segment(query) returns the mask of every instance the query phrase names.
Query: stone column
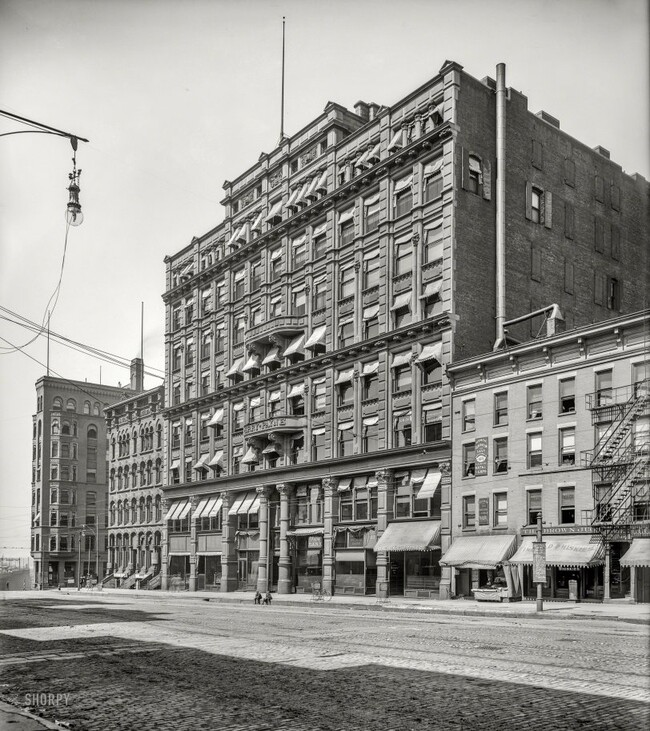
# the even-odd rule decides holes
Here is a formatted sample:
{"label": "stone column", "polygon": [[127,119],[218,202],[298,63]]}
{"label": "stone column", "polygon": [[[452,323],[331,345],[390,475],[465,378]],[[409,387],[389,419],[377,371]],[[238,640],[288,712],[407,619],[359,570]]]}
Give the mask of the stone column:
{"label": "stone column", "polygon": [[225,592],[234,591],[238,588],[236,538],[235,533],[237,516],[229,516],[228,512],[234,500],[235,495],[232,493],[222,493],[223,502],[222,511],[222,577],[220,591]]}
{"label": "stone column", "polygon": [[[453,517],[452,506],[452,489],[451,466],[449,462],[444,462],[439,465],[441,476],[441,480],[439,488],[441,491],[441,556],[445,554],[452,542],[452,538],[453,526],[452,521]],[[455,583],[456,575],[456,570],[454,567],[444,566],[441,569],[441,580],[439,590],[439,599],[449,599],[456,594],[456,589]]]}
{"label": "stone column", "polygon": [[632,603],[636,603],[637,599],[636,594],[636,566],[629,566],[630,574],[630,599]]}
{"label": "stone column", "polygon": [[[380,537],[386,529],[389,521],[393,516],[394,493],[393,474],[392,470],[378,470],[376,474],[378,485],[378,506],[377,527],[378,537]],[[377,553],[377,568],[376,593],[379,598],[388,596],[390,578],[389,573],[389,568],[388,553],[381,551]]]}
{"label": "stone column", "polygon": [[270,528],[269,523],[270,516],[268,504],[271,488],[267,486],[260,486],[255,489],[260,499],[259,514],[259,528],[260,532],[259,545],[259,555],[257,590],[261,593],[266,593],[269,589],[269,569],[272,559],[269,553],[269,544],[268,537]]}
{"label": "stone column", "polygon": [[198,541],[195,514],[199,501],[197,497],[192,497],[190,500],[190,513],[189,517],[190,527],[190,566],[189,587],[189,591],[197,591],[197,556],[196,554]]}
{"label": "stone column", "polygon": [[323,493],[323,514],[324,528],[323,551],[323,588],[333,593],[336,579],[335,570],[334,524],[337,520],[338,514],[338,499],[336,491],[338,484],[338,478],[326,477],[322,479]]}
{"label": "stone column", "polygon": [[611,601],[610,583],[611,561],[611,545],[608,541],[605,545],[605,563],[603,571],[604,591],[603,601],[607,602]]}
{"label": "stone column", "polygon": [[280,495],[280,549],[279,566],[278,589],[278,594],[288,594],[292,593],[291,562],[287,532],[289,525],[289,499],[291,491],[291,485],[287,483],[281,483],[276,485],[276,489]]}
{"label": "stone column", "polygon": [[161,501],[162,519],[161,554],[161,590],[166,591],[169,587],[169,565],[168,550],[169,546],[168,537],[168,522],[165,518],[170,506],[169,500],[163,498]]}

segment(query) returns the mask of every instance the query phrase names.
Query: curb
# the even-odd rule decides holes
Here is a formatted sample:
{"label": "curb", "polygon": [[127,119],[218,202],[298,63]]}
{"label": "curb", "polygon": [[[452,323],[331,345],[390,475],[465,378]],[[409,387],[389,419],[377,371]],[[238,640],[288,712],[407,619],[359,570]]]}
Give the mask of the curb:
{"label": "curb", "polygon": [[0,721],[3,727],[8,724],[15,724],[16,731],[30,728],[19,719],[11,719],[7,720],[7,717],[14,716],[18,716],[29,721],[33,722],[43,728],[59,731],[70,727],[66,724],[60,724],[50,721],[21,708],[14,706],[7,702],[0,700]]}

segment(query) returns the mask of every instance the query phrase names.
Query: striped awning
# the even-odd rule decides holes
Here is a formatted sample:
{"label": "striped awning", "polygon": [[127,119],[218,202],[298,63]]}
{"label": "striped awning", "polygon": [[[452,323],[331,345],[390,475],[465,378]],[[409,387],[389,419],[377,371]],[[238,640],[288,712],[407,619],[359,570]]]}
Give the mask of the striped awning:
{"label": "striped awning", "polygon": [[377,552],[404,551],[429,551],[439,549],[439,544],[441,525],[441,521],[412,520],[398,523],[390,523],[375,545],[373,550]]}
{"label": "striped awning", "polygon": [[[591,540],[596,537],[588,534],[561,536],[544,536],[544,542],[546,546],[546,564],[550,566],[573,568],[601,565],[604,563],[604,546],[601,540]],[[533,547],[534,537],[528,536],[523,541],[517,552],[510,560],[510,564],[533,564]]]}
{"label": "striped awning", "polygon": [[628,550],[620,560],[620,564],[624,566],[639,567],[650,567],[650,539],[635,538]]}
{"label": "striped awning", "polygon": [[513,555],[516,549],[516,535],[488,535],[484,536],[466,536],[455,538],[450,548],[442,557],[440,561],[440,565],[453,566],[457,568],[480,569],[493,569]]}
{"label": "striped awning", "polygon": [[165,520],[176,520],[181,519],[186,516],[190,509],[190,503],[189,499],[181,499],[172,503],[165,517]]}

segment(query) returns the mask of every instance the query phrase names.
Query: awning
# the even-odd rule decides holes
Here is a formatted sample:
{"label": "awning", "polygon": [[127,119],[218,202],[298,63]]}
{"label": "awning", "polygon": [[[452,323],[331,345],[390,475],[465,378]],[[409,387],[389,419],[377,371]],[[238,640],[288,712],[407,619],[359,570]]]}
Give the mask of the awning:
{"label": "awning", "polygon": [[431,360],[435,360],[439,363],[441,363],[442,353],[442,342],[426,345],[422,350],[415,362],[425,362]]}
{"label": "awning", "polygon": [[252,354],[243,367],[242,370],[244,372],[254,369],[260,369],[260,356],[257,354]]}
{"label": "awning", "polygon": [[388,551],[423,551],[440,549],[439,542],[441,521],[433,521],[413,520],[399,523],[390,523],[375,545],[373,550],[377,552]]}
{"label": "awning", "polygon": [[352,478],[343,478],[338,481],[337,492],[343,492],[349,490],[352,482]]}
{"label": "awning", "polygon": [[228,514],[229,516],[233,516],[238,514],[239,509],[244,501],[247,493],[242,493],[235,496],[232,504],[229,509]]}
{"label": "awning", "polygon": [[412,295],[410,291],[398,295],[395,297],[394,302],[390,309],[393,311],[410,305]]}
{"label": "awning", "polygon": [[423,173],[423,178],[429,177],[435,174],[440,171],[443,161],[441,157],[426,165],[425,165]]}
{"label": "awning", "polygon": [[234,231],[231,237],[228,242],[228,245],[231,246],[235,244],[238,238],[241,231],[242,231],[242,227],[237,227]]}
{"label": "awning", "polygon": [[305,527],[303,528],[299,528],[291,529],[287,530],[287,535],[292,536],[309,536],[324,535],[324,528],[309,528]]}
{"label": "awning", "polygon": [[169,470],[176,470],[180,469],[180,461],[179,459],[175,459],[170,466]]}
{"label": "awning", "polygon": [[372,426],[377,424],[379,420],[379,416],[371,416],[367,417],[364,417],[362,421],[363,426]]}
{"label": "awning", "polygon": [[439,561],[441,565],[472,569],[494,569],[512,556],[516,549],[516,535],[505,535],[475,536],[467,536],[455,538],[451,546]]}
{"label": "awning", "polygon": [[370,362],[364,363],[362,369],[362,375],[364,376],[373,374],[377,372],[379,367],[379,361],[375,360]]}
{"label": "awning", "polygon": [[362,317],[364,321],[372,319],[378,316],[379,311],[380,307],[379,305],[373,305],[363,309]]}
{"label": "awning", "polygon": [[259,511],[260,501],[261,500],[260,496],[256,493],[255,492],[255,497],[248,511],[249,514],[254,514],[258,512]]}
{"label": "awning", "polygon": [[341,213],[340,212],[338,223],[342,224],[354,218],[354,208],[352,208],[348,210]]}
{"label": "awning", "polygon": [[304,345],[305,335],[303,334],[294,339],[287,348],[284,352],[284,357],[298,353],[302,353],[304,350]]}
{"label": "awning", "polygon": [[221,425],[223,421],[224,413],[224,408],[217,408],[214,413],[212,417],[208,423],[208,426],[214,426]]}
{"label": "awning", "polygon": [[281,213],[283,205],[281,200],[274,204],[270,211],[265,220],[269,221],[277,217],[281,216]]}
{"label": "awning", "polygon": [[354,162],[354,166],[357,167],[361,167],[365,165],[367,166],[367,160],[370,150],[366,150],[366,151],[362,153],[360,157]]}
{"label": "awning", "polygon": [[335,385],[340,385],[340,384],[352,381],[353,377],[354,369],[347,369],[349,370],[340,371],[335,381]]}
{"label": "awning", "polygon": [[317,191],[322,191],[327,192],[327,170],[324,170],[321,175],[318,181],[316,188]]}
{"label": "awning", "polygon": [[410,363],[412,355],[412,351],[407,351],[402,353],[398,353],[394,355],[392,360],[391,367],[394,368]]}
{"label": "awning", "polygon": [[418,299],[426,299],[431,298],[440,294],[442,287],[442,280],[441,278],[428,283],[427,283],[423,292]]}
{"label": "awning", "polygon": [[469,161],[469,169],[474,172],[481,173],[481,167],[480,162],[476,159],[470,156]]}
{"label": "awning", "polygon": [[377,193],[369,197],[364,200],[364,206],[371,206],[379,202],[379,193]]}
{"label": "awning", "polygon": [[262,454],[266,455],[267,454],[279,454],[279,447],[278,447],[276,442],[273,442],[268,445],[262,450]]}
{"label": "awning", "polygon": [[242,464],[257,464],[259,461],[256,450],[250,446],[245,455],[242,459]]}
{"label": "awning", "polygon": [[199,459],[193,467],[194,470],[198,470],[207,469],[207,462],[209,457],[209,453],[203,453]]}
{"label": "awning", "polygon": [[268,397],[268,402],[273,402],[281,400],[281,392],[278,388],[277,390],[270,391]]}
{"label": "awning", "polygon": [[243,362],[244,358],[238,358],[226,374],[227,377],[232,377],[240,373],[242,369]]}
{"label": "awning", "polygon": [[219,450],[215,452],[215,453],[211,460],[210,459],[209,466],[212,467],[219,466],[223,466],[223,454],[224,454],[223,450]]}
{"label": "awning", "polygon": [[178,515],[185,505],[189,505],[189,501],[185,499],[179,500],[173,502],[165,516],[164,520],[170,520],[177,519]]}
{"label": "awning", "polygon": [[381,144],[379,143],[372,148],[368,157],[368,161],[371,163],[380,159],[380,152]]}
{"label": "awning", "polygon": [[327,222],[322,222],[324,223],[317,225],[319,226],[315,226],[312,232],[312,237],[316,237],[326,232],[327,224]]}
{"label": "awning", "polygon": [[260,230],[264,215],[264,210],[262,209],[257,215],[252,224],[251,227],[252,230]]}
{"label": "awning", "polygon": [[411,175],[398,181],[395,186],[394,192],[397,193],[412,185],[413,175]]}
{"label": "awning", "polygon": [[429,469],[415,498],[417,499],[425,499],[433,497],[441,480],[441,473],[437,470]]}
{"label": "awning", "polygon": [[290,196],[285,205],[287,208],[294,205],[297,199],[301,189],[301,186],[297,186],[293,191]]}
{"label": "awning", "polygon": [[389,143],[388,148],[389,151],[397,147],[401,148],[403,145],[403,134],[402,129],[395,132]]}
{"label": "awning", "polygon": [[245,492],[244,498],[237,510],[237,515],[244,515],[248,513],[252,506],[257,496],[256,490]]}
{"label": "awning", "polygon": [[255,408],[260,407],[261,403],[261,396],[257,396],[249,398],[249,408],[251,409]]}
{"label": "awning", "polygon": [[304,346],[305,349],[309,349],[314,347],[318,345],[322,345],[325,343],[327,326],[323,325],[314,330],[309,337]]}
{"label": "awning", "polygon": [[174,516],[174,519],[180,520],[186,517],[190,511],[191,505],[190,500],[187,500],[182,506],[178,514]]}
{"label": "awning", "polygon": [[[569,568],[602,565],[604,561],[604,546],[600,540],[592,543],[592,535],[588,534],[553,536],[544,536],[544,542],[546,546],[546,565]],[[519,564],[533,564],[533,547],[534,537],[528,536],[523,541],[515,555],[510,559],[510,563]]]}
{"label": "awning", "polygon": [[307,236],[306,232],[296,238],[291,240],[291,244],[292,248],[295,248],[300,246],[305,243]]}
{"label": "awning", "polygon": [[639,567],[650,567],[650,539],[635,538],[628,550],[620,560],[620,564],[624,566]]}
{"label": "awning", "polygon": [[346,431],[352,429],[354,425],[354,421],[348,421],[346,422],[342,422],[338,424],[338,429],[341,431]]}
{"label": "awning", "polygon": [[303,382],[297,384],[293,384],[287,394],[287,398],[304,397],[304,390],[305,386]]}
{"label": "awning", "polygon": [[210,502],[210,498],[203,498],[198,504],[196,509],[193,514],[193,519],[200,519],[206,511]]}
{"label": "awning", "polygon": [[281,359],[279,355],[279,347],[272,347],[269,351],[265,357],[262,362],[263,365],[266,365],[272,362],[281,362]]}
{"label": "awning", "polygon": [[209,511],[205,517],[213,517],[217,516],[220,512],[222,508],[223,504],[223,497],[218,497],[214,503],[209,507]]}

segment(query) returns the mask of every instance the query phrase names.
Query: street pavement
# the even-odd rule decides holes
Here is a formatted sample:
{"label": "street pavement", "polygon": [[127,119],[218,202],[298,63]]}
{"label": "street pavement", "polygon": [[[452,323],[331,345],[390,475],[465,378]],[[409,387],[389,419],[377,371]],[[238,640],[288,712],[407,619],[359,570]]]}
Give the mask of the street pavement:
{"label": "street pavement", "polygon": [[[145,592],[17,592],[0,594],[0,699],[23,711],[75,729],[215,729],[226,731],[314,730],[455,731],[602,729],[650,729],[650,703],[647,605],[546,605],[540,616],[532,603],[482,605],[472,602],[434,602],[395,600],[379,605],[371,598],[334,597],[330,603],[315,603],[307,596],[276,597],[270,607],[253,605],[251,594],[228,595]],[[6,714],[0,705],[0,730]]]}

